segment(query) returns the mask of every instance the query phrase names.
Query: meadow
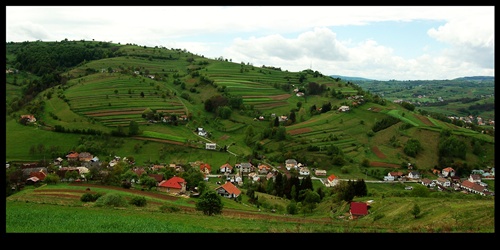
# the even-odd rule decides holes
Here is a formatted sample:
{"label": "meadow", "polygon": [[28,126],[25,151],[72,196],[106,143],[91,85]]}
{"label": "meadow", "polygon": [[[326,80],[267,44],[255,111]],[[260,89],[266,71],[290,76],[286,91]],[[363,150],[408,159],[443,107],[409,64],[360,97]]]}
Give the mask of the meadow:
{"label": "meadow", "polygon": [[[267,66],[258,67],[245,62],[237,63],[222,59],[210,59],[181,50],[113,44],[113,57],[83,62],[60,74],[68,81],[40,91],[26,107],[18,108],[28,82],[39,81],[42,77],[23,73],[7,76],[6,159],[7,163],[49,162],[72,151],[89,152],[105,163],[117,156],[133,158],[137,167],[146,167],[152,164],[186,164],[197,161],[208,163],[215,173],[225,163],[235,164],[245,162],[264,163],[277,168],[283,167],[285,159],[294,159],[312,168],[321,169],[342,179],[376,180],[390,171],[409,171],[404,166],[411,162],[425,177],[437,178],[431,170],[442,169],[437,152],[441,132],[448,129],[465,145],[467,152],[464,160],[454,156],[450,161],[458,166],[483,169],[494,165],[494,136],[453,125],[406,109],[388,99],[383,102],[367,88],[308,69],[298,72],[290,72]],[[226,210],[222,215],[207,217],[193,210],[196,197],[174,202],[148,198],[149,205],[144,208],[130,207],[117,209],[101,208],[79,201],[80,192],[49,190],[78,188],[65,184],[51,185],[35,188],[29,187],[7,198],[7,233],[22,232],[259,232],[285,233],[294,232],[366,233],[407,232],[457,232],[494,233],[494,200],[490,197],[434,192],[428,197],[415,197],[400,184],[382,184],[368,183],[369,193],[366,197],[355,197],[356,201],[374,200],[369,215],[359,220],[348,220],[348,203],[338,204],[330,198],[323,200],[311,214],[283,215],[288,201],[260,193],[258,198],[280,208],[278,214],[261,210],[262,218],[247,216],[258,214],[258,209],[250,204],[245,194],[241,203],[225,199]],[[242,97],[243,104],[232,108],[229,117],[224,119],[216,112],[208,112],[205,106],[206,101],[217,95]],[[143,115],[152,113],[158,116],[187,115],[188,121],[175,123],[151,121]],[[415,156],[408,156],[404,151],[405,142],[413,138],[420,142],[423,149]],[[387,117],[397,117],[398,123],[376,132],[372,128]],[[34,113],[38,121],[24,125],[19,122],[21,115]],[[320,84],[327,88],[317,94],[308,94],[311,82]],[[8,43],[8,68],[13,67],[15,58],[11,46],[22,46]],[[160,212],[160,206],[165,205],[186,208],[180,211]],[[132,121],[139,125],[138,135],[128,136],[129,126]],[[409,212],[416,203],[422,210],[420,218],[413,218]],[[295,121],[285,120],[276,125],[274,117],[291,116],[292,112],[297,116]],[[469,95],[487,94],[495,90],[487,88],[470,90]],[[217,143],[217,150],[204,149],[207,142]],[[199,127],[208,132],[208,137],[199,136],[196,132]],[[344,105],[350,106],[349,112],[341,112],[335,108]],[[296,96],[294,89],[306,90],[305,96]],[[320,110],[327,103],[333,108],[325,113]],[[67,132],[54,132],[56,126],[63,126]],[[451,84],[446,86],[446,90],[463,89]],[[480,150],[473,151],[473,141],[480,144]],[[103,132],[99,135],[84,132],[87,130]],[[331,153],[334,146],[343,153]],[[362,97],[363,101],[354,101],[353,96]],[[121,136],[109,135],[117,131],[122,132]],[[103,188],[103,193],[117,190]],[[122,190],[124,196],[131,197],[126,190]],[[285,132],[283,137],[278,137],[280,130]],[[370,175],[377,170],[380,175]],[[314,187],[321,185],[315,180]]]}
{"label": "meadow", "polygon": [[[334,205],[328,202],[322,202],[313,214],[284,215],[282,210],[272,214],[269,210],[261,210],[248,203],[248,199],[244,198],[241,203],[222,198],[224,206],[222,214],[213,216],[206,216],[193,208],[197,198],[184,198],[170,199],[168,194],[151,191],[133,192],[123,189],[89,186],[91,191],[103,193],[116,193],[129,199],[135,196],[146,197],[147,205],[143,207],[129,206],[118,208],[98,207],[91,203],[80,202],[79,198],[85,192],[87,186],[80,184],[76,186],[62,183],[55,185],[49,185],[36,188],[28,188],[7,198],[6,203],[6,233],[168,233],[351,233],[494,233],[494,199],[446,194],[429,197],[412,197],[407,195],[413,191],[404,190],[400,184],[368,184],[369,196],[361,198],[356,198],[356,202],[372,200],[369,215],[355,220],[348,219],[348,205]],[[288,203],[284,200],[276,200],[265,194],[259,193],[265,202],[278,203],[278,207],[284,207]],[[422,211],[416,219],[410,212],[416,203]],[[385,196],[381,194],[398,193],[400,197]]]}

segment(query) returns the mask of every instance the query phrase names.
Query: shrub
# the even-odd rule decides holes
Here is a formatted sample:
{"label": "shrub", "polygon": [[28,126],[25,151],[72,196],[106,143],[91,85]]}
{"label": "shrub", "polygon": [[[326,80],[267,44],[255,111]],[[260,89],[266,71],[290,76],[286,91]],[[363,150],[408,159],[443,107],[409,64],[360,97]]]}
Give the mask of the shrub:
{"label": "shrub", "polygon": [[83,202],[94,202],[100,197],[104,194],[100,193],[94,193],[96,194],[90,193],[87,193],[83,194],[80,198],[80,200]]}
{"label": "shrub", "polygon": [[129,203],[138,207],[142,207],[146,206],[147,202],[145,197],[140,197],[136,196],[131,199]]}
{"label": "shrub", "polygon": [[118,194],[112,193],[110,194],[106,194],[100,197],[96,200],[96,206],[103,207],[103,206],[108,207],[126,207],[128,204],[125,198]]}

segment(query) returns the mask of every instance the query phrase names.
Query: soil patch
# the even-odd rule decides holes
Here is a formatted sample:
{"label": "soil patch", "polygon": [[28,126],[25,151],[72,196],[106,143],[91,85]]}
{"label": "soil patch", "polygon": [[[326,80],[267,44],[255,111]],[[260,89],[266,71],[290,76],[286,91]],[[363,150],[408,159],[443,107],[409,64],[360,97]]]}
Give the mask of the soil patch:
{"label": "soil patch", "polygon": [[372,150],[376,155],[377,157],[381,159],[385,159],[386,157],[386,155],[382,152],[380,150],[377,146],[373,146],[372,149]]}

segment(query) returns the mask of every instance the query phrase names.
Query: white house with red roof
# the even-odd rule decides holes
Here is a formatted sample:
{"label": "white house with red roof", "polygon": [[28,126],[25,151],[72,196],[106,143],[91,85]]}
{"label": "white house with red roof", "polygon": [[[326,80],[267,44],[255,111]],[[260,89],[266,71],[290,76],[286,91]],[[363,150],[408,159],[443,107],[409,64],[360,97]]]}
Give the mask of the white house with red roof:
{"label": "white house with red roof", "polygon": [[215,191],[220,195],[224,197],[232,199],[237,197],[241,194],[241,190],[238,189],[235,185],[228,181],[224,184],[216,188]]}
{"label": "white house with red roof", "polygon": [[164,192],[177,194],[181,194],[186,192],[186,186],[187,182],[182,178],[177,176],[175,176],[171,178],[170,179],[161,181],[158,185],[157,188],[158,191]]}

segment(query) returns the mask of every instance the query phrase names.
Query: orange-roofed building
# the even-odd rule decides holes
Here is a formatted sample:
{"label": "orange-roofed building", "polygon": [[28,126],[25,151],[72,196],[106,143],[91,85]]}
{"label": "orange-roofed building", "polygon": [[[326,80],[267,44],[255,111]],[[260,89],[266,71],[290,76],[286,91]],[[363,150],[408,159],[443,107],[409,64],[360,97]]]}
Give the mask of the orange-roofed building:
{"label": "orange-roofed building", "polygon": [[240,191],[235,185],[228,181],[224,184],[220,186],[215,189],[218,194],[227,198],[231,198],[230,199],[238,197],[241,193],[241,189]]}
{"label": "orange-roofed building", "polygon": [[203,173],[208,175],[209,173],[210,175],[211,170],[211,166],[207,163],[201,163],[200,166],[200,171]]}
{"label": "orange-roofed building", "polygon": [[186,192],[186,185],[187,183],[183,178],[175,176],[171,178],[170,179],[161,181],[158,185],[157,190],[163,192],[178,194],[181,194]]}
{"label": "orange-roofed building", "polygon": [[331,174],[331,175],[327,177],[327,179],[326,186],[331,187],[332,187],[338,184],[339,180],[339,178],[333,174]]}

